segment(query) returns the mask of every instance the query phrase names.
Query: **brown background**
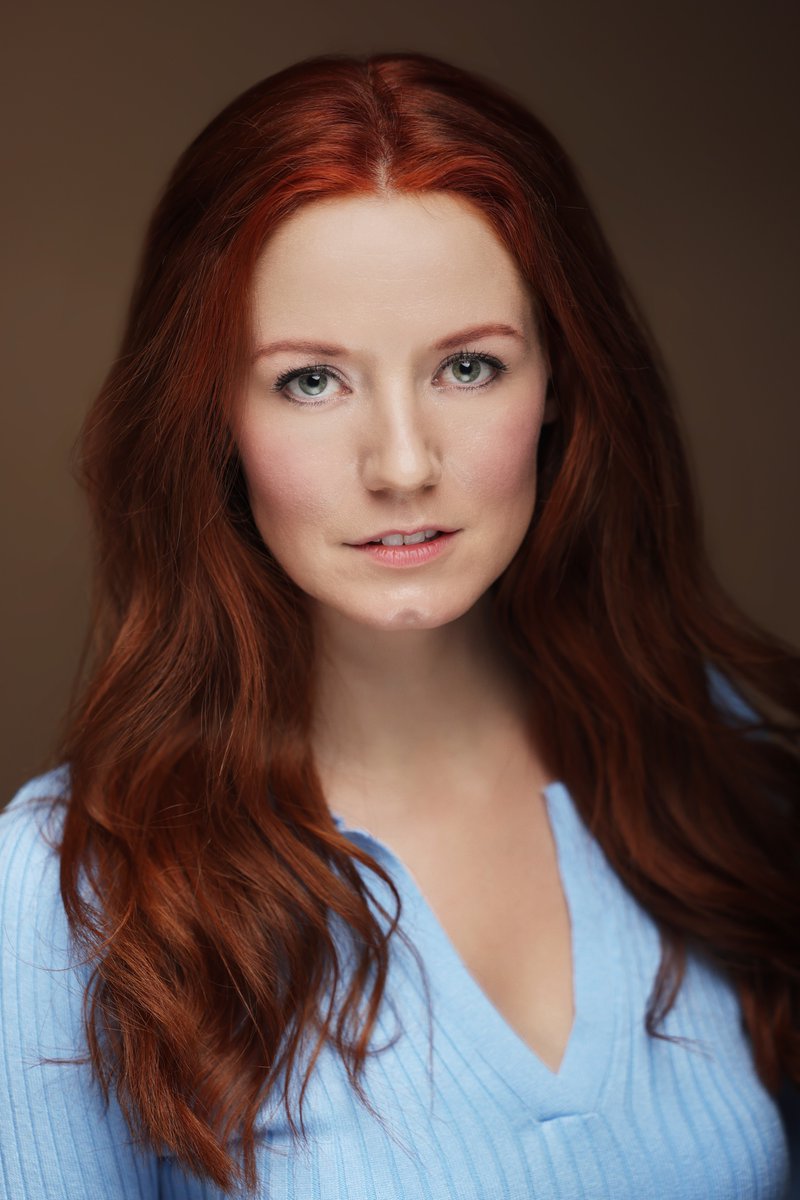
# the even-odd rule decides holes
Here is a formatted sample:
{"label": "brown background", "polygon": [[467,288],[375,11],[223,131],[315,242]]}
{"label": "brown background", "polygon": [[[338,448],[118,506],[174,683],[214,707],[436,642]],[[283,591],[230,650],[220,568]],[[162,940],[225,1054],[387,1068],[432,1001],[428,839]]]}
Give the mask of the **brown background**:
{"label": "brown background", "polygon": [[0,589],[3,693],[0,803],[44,761],[65,701],[86,619],[87,557],[82,501],[69,474],[68,457],[78,424],[114,353],[143,226],[168,171],[185,144],[228,100],[256,80],[312,52],[414,49],[440,55],[505,83],[555,130],[576,163],[671,367],[703,505],[712,560],[731,594],[765,627],[800,645],[797,545],[799,417],[796,399],[798,240],[798,22],[795,3],[651,3],[646,0],[479,0],[457,4],[412,0],[401,7],[364,0],[312,5],[224,0],[131,3],[79,2],[20,5],[4,23],[3,110],[7,117],[2,208],[9,249],[2,326],[5,335],[2,455],[4,586]]}

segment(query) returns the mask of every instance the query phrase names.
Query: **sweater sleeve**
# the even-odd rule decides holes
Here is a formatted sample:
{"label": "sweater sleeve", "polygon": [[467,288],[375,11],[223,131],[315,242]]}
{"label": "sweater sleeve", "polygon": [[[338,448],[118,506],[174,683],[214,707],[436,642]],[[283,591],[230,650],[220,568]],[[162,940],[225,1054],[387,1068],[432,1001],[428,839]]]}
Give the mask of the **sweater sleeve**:
{"label": "sweater sleeve", "polygon": [[0,1196],[5,1200],[154,1200],[158,1195],[158,1158],[137,1149],[113,1095],[107,1108],[88,1064],[48,1063],[44,1059],[76,1059],[86,1055],[81,1003],[89,970],[77,963],[70,948],[67,924],[59,889],[59,861],[44,835],[52,836],[51,808],[42,801],[60,781],[55,771],[27,783],[0,815],[0,1078],[3,1101],[0,1107]]}

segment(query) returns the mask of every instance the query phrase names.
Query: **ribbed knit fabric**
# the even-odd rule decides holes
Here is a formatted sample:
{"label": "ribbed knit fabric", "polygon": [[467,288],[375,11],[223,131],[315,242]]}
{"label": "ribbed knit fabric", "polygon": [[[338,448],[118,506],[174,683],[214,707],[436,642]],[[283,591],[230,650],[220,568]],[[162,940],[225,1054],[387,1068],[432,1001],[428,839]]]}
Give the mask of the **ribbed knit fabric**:
{"label": "ribbed knit fabric", "polygon": [[[393,938],[388,996],[373,1043],[365,1085],[384,1127],[357,1101],[338,1057],[326,1047],[318,1060],[303,1106],[309,1148],[294,1148],[280,1102],[265,1106],[259,1162],[263,1200],[643,1200],[776,1200],[790,1195],[787,1136],[798,1138],[755,1074],[737,999],[730,985],[704,961],[692,956],[677,1003],[666,1020],[663,1031],[695,1040],[688,1046],[650,1039],[643,1028],[644,1009],[660,956],[656,926],[616,876],[582,821],[564,784],[554,783],[544,791],[571,921],[576,1017],[558,1074],[546,1067],[502,1018],[462,962],[410,873],[386,845],[335,818],[351,839],[366,846],[390,871],[405,903],[403,923],[427,966],[433,1014],[430,1064],[426,997],[418,967],[405,946]],[[72,962],[58,884],[58,862],[40,833],[46,811],[36,799],[69,786],[64,768],[28,782],[0,816],[0,934],[2,938],[0,1194],[14,1200],[185,1199],[220,1196],[211,1185],[184,1174],[170,1158],[135,1152],[115,1101],[105,1113],[87,1065],[39,1065],[40,1056],[73,1057],[82,1050],[81,1003],[86,970]],[[377,899],[392,913],[392,894],[373,874],[359,867]]]}

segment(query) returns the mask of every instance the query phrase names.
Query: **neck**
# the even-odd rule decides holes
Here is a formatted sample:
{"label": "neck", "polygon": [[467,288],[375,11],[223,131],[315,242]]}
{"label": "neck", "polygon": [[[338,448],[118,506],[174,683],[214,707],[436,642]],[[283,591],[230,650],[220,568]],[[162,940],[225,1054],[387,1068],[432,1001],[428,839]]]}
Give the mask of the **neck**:
{"label": "neck", "polygon": [[318,661],[312,740],[315,761],[327,795],[368,792],[380,802],[402,806],[431,803],[433,797],[471,788],[481,795],[485,779],[529,738],[531,698],[518,669],[501,646],[490,619],[488,593],[461,618],[433,629],[379,630],[340,619],[329,611],[315,626]]}

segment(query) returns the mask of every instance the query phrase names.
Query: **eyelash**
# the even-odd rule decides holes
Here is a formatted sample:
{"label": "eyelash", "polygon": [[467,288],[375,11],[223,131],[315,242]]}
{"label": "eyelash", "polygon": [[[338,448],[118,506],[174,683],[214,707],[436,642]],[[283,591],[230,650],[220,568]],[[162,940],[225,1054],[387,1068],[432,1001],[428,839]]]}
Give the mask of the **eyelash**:
{"label": "eyelash", "polygon": [[[482,352],[464,349],[449,356],[440,366],[440,371],[457,362],[465,360],[477,360],[495,368],[497,374],[483,383],[461,387],[456,386],[456,390],[478,390],[487,386],[497,380],[497,375],[508,370],[508,365],[495,357]],[[307,374],[322,373],[342,381],[337,373],[324,364],[319,363],[290,370],[280,375],[272,386],[272,391],[281,393],[291,380]],[[329,398],[301,400],[284,392],[286,399],[302,407],[314,407],[328,402]]]}

